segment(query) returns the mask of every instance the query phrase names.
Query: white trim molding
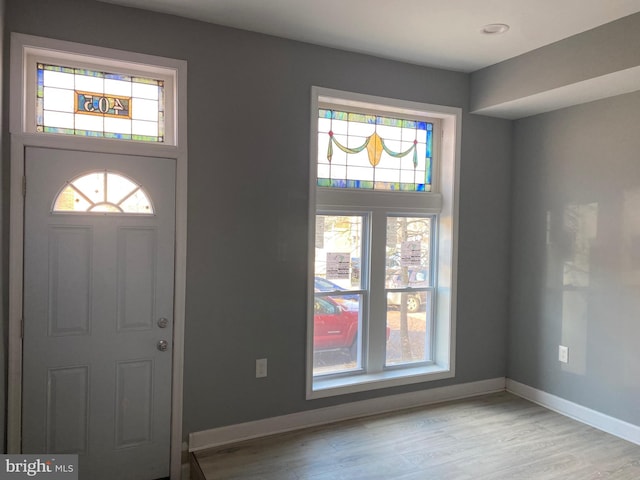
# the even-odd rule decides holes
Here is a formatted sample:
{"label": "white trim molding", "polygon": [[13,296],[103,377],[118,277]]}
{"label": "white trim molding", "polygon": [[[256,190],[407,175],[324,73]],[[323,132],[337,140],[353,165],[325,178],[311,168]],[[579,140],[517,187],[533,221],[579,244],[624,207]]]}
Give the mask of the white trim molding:
{"label": "white trim molding", "polygon": [[242,441],[295,430],[368,416],[449,401],[504,391],[505,385],[505,377],[491,379],[468,383],[436,388],[366,400],[301,412],[249,422],[190,433],[189,438],[189,451],[194,452],[213,447],[235,443]]}
{"label": "white trim molding", "polygon": [[[313,219],[320,214],[358,215],[368,224],[361,235],[361,261],[364,266],[360,311],[361,323],[356,345],[360,351],[358,366],[352,370],[314,375],[314,286],[316,246],[315,221],[309,222],[308,255],[306,394],[307,400],[455,377],[455,363],[458,217],[462,114],[461,108],[429,104],[311,86],[310,135],[309,218]],[[433,124],[433,153],[432,191],[411,193],[356,189],[335,189],[317,186],[318,150],[318,108],[336,109],[424,121]],[[423,217],[432,216],[433,242],[430,266],[432,270],[433,308],[425,312],[429,342],[427,355],[422,361],[390,366],[386,365],[385,344],[385,322],[387,309],[384,277],[385,273],[384,251],[386,217],[395,215]]]}
{"label": "white trim molding", "polygon": [[[21,333],[23,286],[23,231],[24,203],[22,193],[25,148],[30,146],[176,159],[176,195],[174,305],[171,441],[171,480],[179,480],[182,474],[182,433],[184,334],[186,294],[187,200],[187,61],[122,51],[15,33],[11,33],[10,86],[10,121],[11,163],[10,196],[8,359],[7,426],[7,453],[21,453],[22,365],[22,337]],[[162,144],[50,134],[33,133],[26,123],[27,88],[25,59],[28,55],[61,58],[73,58],[83,63],[101,65],[126,65],[133,71],[151,72],[156,71],[169,72],[176,93],[169,98],[175,117],[171,127],[170,143]]]}
{"label": "white trim molding", "polygon": [[570,401],[548,393],[510,379],[506,379],[506,390],[511,393],[558,413],[595,428],[638,445],[640,445],[640,426],[632,424]]}

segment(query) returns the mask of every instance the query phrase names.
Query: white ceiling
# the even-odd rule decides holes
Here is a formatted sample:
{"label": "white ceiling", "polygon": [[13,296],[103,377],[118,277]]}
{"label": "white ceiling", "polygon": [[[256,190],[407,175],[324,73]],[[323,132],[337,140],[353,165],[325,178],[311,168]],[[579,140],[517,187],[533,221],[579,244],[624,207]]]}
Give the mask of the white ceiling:
{"label": "white ceiling", "polygon": [[[640,0],[102,0],[109,2],[163,12],[271,35],[418,64],[468,72],[476,70],[640,11]],[[491,36],[481,33],[481,28],[488,23],[506,23],[512,27],[505,35]]]}

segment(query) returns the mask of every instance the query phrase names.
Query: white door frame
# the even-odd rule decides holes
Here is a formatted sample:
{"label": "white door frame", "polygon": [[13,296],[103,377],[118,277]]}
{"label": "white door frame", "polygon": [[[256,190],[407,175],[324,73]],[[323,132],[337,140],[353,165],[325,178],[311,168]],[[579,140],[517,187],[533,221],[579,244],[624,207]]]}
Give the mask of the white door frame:
{"label": "white door frame", "polygon": [[[187,209],[187,92],[186,61],[175,60],[19,34],[12,34],[11,43],[10,86],[11,97],[10,114],[11,173],[10,182],[9,293],[7,432],[7,453],[20,453],[21,447],[23,280],[24,214],[23,180],[25,169],[25,148],[36,147],[129,155],[170,158],[176,160],[176,208],[175,231],[174,312],[172,382],[171,449],[171,480],[181,479],[183,386],[184,342],[186,283]],[[102,58],[112,62],[122,61],[173,68],[176,72],[175,121],[176,128],[175,145],[163,145],[93,138],[82,138],[62,135],[31,133],[24,127],[26,97],[29,93],[25,87],[23,58],[26,47],[33,47]]]}

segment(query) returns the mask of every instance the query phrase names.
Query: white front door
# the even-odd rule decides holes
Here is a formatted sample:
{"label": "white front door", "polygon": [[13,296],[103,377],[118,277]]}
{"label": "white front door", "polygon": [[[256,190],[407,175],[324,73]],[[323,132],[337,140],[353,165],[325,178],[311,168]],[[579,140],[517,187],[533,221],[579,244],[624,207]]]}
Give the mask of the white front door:
{"label": "white front door", "polygon": [[[148,480],[169,476],[173,319],[175,210],[175,160],[27,147],[25,157],[24,308],[22,451],[26,453],[76,453],[80,455],[80,480],[125,479]],[[68,211],[70,201],[88,212]],[[149,200],[149,209],[139,207],[145,197]],[[132,194],[131,185],[141,189]]]}

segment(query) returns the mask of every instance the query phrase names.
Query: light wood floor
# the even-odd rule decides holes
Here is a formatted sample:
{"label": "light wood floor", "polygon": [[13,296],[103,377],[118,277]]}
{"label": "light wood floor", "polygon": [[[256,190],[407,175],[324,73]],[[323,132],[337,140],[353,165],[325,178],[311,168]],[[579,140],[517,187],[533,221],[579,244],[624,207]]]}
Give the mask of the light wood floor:
{"label": "light wood floor", "polygon": [[590,480],[595,479],[640,480],[640,447],[560,415],[508,393],[499,393],[480,397],[344,422],[255,440],[221,448],[198,452],[194,458],[200,468],[192,468],[192,478],[206,480],[357,480],[503,480],[534,479]]}

